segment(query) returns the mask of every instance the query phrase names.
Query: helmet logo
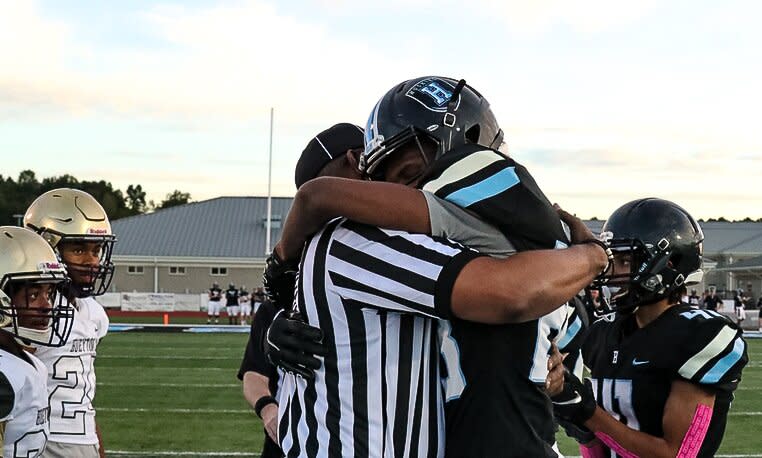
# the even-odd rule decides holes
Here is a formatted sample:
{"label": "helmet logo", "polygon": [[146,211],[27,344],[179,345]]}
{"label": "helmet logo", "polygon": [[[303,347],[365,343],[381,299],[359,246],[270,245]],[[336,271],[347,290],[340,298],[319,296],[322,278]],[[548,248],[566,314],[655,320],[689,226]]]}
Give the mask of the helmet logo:
{"label": "helmet logo", "polygon": [[406,96],[415,100],[428,109],[432,111],[444,112],[448,103],[453,95],[452,85],[440,79],[428,78],[419,82],[406,92]]}
{"label": "helmet logo", "polygon": [[64,270],[63,266],[59,263],[49,262],[40,262],[38,265],[38,270],[44,273],[57,272]]}
{"label": "helmet logo", "polygon": [[108,233],[109,232],[105,229],[101,228],[89,228],[88,230],[88,234],[101,235],[107,235]]}

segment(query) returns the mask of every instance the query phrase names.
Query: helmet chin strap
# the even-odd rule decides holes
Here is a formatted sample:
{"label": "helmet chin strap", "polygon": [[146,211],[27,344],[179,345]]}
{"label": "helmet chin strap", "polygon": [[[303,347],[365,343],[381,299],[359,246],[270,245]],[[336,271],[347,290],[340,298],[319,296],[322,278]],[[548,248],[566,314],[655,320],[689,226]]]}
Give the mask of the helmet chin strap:
{"label": "helmet chin strap", "polygon": [[15,340],[22,346],[30,348],[36,348],[38,342],[49,342],[52,334],[52,329],[48,328],[45,330],[40,330],[18,326],[17,333],[15,336]]}

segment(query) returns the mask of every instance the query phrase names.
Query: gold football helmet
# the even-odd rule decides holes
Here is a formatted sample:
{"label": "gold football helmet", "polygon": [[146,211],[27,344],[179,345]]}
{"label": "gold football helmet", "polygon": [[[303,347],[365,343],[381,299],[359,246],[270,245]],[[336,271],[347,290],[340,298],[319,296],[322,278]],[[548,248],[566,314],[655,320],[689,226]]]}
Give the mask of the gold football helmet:
{"label": "gold football helmet", "polygon": [[[70,277],[73,291],[77,297],[97,296],[106,292],[113,276],[114,268],[111,257],[116,238],[112,233],[108,218],[102,206],[89,194],[81,190],[61,188],[46,192],[40,196],[30,205],[24,217],[24,225],[42,236],[58,254],[60,261],[65,263]],[[67,262],[62,255],[62,248],[69,244],[80,244],[84,246],[96,243],[97,262],[79,263]]]}
{"label": "gold football helmet", "polygon": [[[60,263],[52,248],[38,235],[28,229],[4,225],[0,230],[0,327],[11,333],[24,345],[60,346],[66,343],[73,324],[73,309],[60,292],[69,280],[64,265]],[[47,300],[41,295],[47,294]]]}

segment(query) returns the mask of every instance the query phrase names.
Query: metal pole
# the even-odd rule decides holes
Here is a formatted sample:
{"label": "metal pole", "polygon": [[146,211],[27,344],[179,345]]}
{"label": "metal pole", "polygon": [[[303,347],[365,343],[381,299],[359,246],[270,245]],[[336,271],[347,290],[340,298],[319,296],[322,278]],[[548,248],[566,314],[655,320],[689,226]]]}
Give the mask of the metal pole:
{"label": "metal pole", "polygon": [[272,160],[273,132],[274,112],[274,108],[271,107],[270,114],[270,128],[268,174],[267,208],[266,235],[266,245],[265,256],[269,255],[271,251],[271,214],[272,210],[271,193]]}

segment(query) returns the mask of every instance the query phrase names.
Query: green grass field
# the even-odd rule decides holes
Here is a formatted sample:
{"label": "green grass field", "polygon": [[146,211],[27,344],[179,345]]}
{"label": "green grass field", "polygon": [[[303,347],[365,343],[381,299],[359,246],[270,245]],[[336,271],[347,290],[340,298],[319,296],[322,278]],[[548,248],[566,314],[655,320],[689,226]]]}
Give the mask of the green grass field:
{"label": "green grass field", "polygon": [[[174,454],[205,456],[258,456],[263,438],[261,423],[243,399],[236,375],[248,334],[128,333],[111,333],[99,346],[96,367],[98,384],[96,402],[97,418],[110,457],[135,456],[163,456]],[[762,457],[762,436],[758,436],[762,415],[762,340],[749,340],[750,363],[745,370],[743,381],[737,392],[720,454]],[[561,433],[559,439],[561,450],[567,455],[579,455],[575,444]]]}

